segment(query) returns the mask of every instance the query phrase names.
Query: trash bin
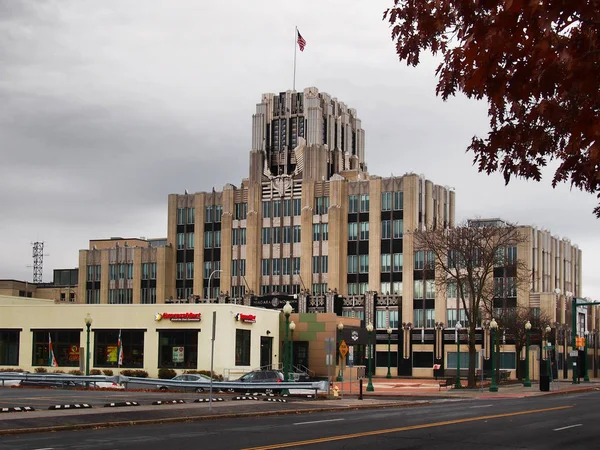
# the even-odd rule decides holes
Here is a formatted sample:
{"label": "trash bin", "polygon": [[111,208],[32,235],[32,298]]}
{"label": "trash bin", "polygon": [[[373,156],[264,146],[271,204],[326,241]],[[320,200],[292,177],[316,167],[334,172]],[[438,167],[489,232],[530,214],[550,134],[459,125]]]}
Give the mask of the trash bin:
{"label": "trash bin", "polygon": [[540,376],[540,391],[550,391],[550,377],[547,375],[544,375]]}

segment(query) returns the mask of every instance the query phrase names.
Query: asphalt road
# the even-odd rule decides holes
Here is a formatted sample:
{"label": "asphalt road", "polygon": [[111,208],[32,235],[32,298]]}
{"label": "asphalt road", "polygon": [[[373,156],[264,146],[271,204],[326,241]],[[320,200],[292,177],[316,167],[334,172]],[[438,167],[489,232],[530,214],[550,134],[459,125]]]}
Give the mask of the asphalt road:
{"label": "asphalt road", "polygon": [[596,407],[600,399],[599,391],[581,394],[513,399],[495,399],[439,401],[434,404],[415,408],[397,408],[319,413],[292,416],[288,415],[214,420],[197,422],[86,430],[12,436],[3,436],[0,442],[0,450],[121,449],[161,450],[165,448],[182,449],[267,449],[290,448],[339,449],[451,449],[479,448],[490,449],[526,448],[531,449],[598,449],[600,409]]}

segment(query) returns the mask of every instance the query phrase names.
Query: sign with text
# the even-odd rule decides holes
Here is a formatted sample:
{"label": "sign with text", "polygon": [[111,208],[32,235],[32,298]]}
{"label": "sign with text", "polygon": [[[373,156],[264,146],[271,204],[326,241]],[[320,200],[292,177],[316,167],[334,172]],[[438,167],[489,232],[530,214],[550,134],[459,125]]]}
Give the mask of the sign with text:
{"label": "sign with text", "polygon": [[344,358],[345,358],[348,352],[348,346],[344,340],[342,340],[339,347],[340,355]]}
{"label": "sign with text", "polygon": [[184,347],[173,347],[172,359],[174,363],[183,363],[184,361]]}
{"label": "sign with text", "polygon": [[199,322],[201,319],[201,313],[188,312],[182,313],[170,313],[164,312],[155,314],[155,321],[159,322],[164,319],[168,319],[173,322]]}

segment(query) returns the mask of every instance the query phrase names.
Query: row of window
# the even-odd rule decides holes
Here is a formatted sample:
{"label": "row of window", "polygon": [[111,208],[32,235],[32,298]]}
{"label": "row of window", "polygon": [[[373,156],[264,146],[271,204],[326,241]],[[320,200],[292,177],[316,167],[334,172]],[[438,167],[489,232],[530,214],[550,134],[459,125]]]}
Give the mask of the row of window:
{"label": "row of window", "polygon": [[[122,367],[129,368],[144,368],[145,330],[116,330],[96,330],[92,332],[94,345],[93,354],[93,366],[100,368]],[[45,330],[41,331],[33,331],[33,349],[32,366],[48,366],[51,358],[49,344],[51,339],[53,355],[59,368],[64,367],[80,367],[80,332],[68,330]],[[198,330],[186,330],[168,331],[158,331],[159,338],[158,354],[159,368],[197,369],[198,343]],[[20,330],[0,331],[0,365],[19,365]],[[251,350],[251,330],[236,329],[235,350],[235,365],[249,366]],[[119,338],[121,341],[123,357],[122,364],[119,365]]]}
{"label": "row of window", "polygon": [[[403,254],[399,253],[393,254],[381,254],[381,273],[397,272],[401,272],[403,268]],[[351,274],[356,273],[368,273],[369,269],[369,255],[348,255],[348,264],[347,273]]]}
{"label": "row of window", "polygon": [[209,206],[205,206],[205,211],[204,222],[206,223],[221,222],[222,216],[222,205],[211,205]]}
{"label": "row of window", "polygon": [[271,259],[262,259],[261,266],[261,272],[263,276],[267,276],[271,275],[275,276],[280,275],[289,275],[291,274],[296,275],[300,275],[300,257],[294,257],[293,258]]}
{"label": "row of window", "polygon": [[108,304],[133,304],[133,289],[109,289]]}
{"label": "row of window", "polygon": [[262,285],[260,291],[262,295],[281,292],[289,294],[296,294],[300,293],[300,285],[293,284],[291,285]]}
{"label": "row of window", "polygon": [[[384,211],[399,210],[403,210],[403,192],[383,192],[381,195],[381,210]],[[362,194],[358,195],[350,195],[348,198],[348,213],[354,213],[362,212],[364,213],[369,212],[370,196],[369,194]]]}
{"label": "row of window", "polygon": [[195,246],[194,239],[194,235],[193,231],[188,233],[178,233],[177,236],[177,249],[186,249],[184,248],[193,249]]}
{"label": "row of window", "polygon": [[177,208],[177,225],[191,224],[195,224],[195,208]]}
{"label": "row of window", "polygon": [[301,242],[301,225],[296,225],[294,226],[289,226],[268,228],[266,227],[261,229],[261,240],[262,244],[280,244],[282,243],[287,244],[292,242],[297,243]]}
{"label": "row of window", "polygon": [[119,279],[119,280],[128,279],[133,279],[133,263],[128,263],[124,264],[109,264],[109,272],[110,280],[114,280]]}
{"label": "row of window", "polygon": [[88,282],[99,281],[101,280],[101,266],[99,265],[88,265],[87,268],[87,280]]}
{"label": "row of window", "polygon": [[[132,289],[123,290],[125,289],[116,290],[114,289],[109,291],[109,303],[117,304],[121,303],[125,304],[132,303],[133,297]],[[140,304],[156,304],[156,287],[145,288],[144,286],[141,290]],[[100,304],[100,289],[88,289],[86,292],[86,304]]]}
{"label": "row of window", "polygon": [[283,200],[262,201],[262,218],[275,218],[295,216],[301,216],[301,199],[287,199]]}
{"label": "row of window", "polygon": [[194,262],[188,262],[186,263],[176,263],[176,279],[180,280],[183,279],[194,279]]}

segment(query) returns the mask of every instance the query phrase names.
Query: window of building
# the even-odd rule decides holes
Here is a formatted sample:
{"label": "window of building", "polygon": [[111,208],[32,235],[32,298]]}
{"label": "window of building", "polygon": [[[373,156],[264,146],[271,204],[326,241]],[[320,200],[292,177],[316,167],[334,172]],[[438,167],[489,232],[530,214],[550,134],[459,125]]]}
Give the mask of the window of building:
{"label": "window of building", "polygon": [[159,331],[159,368],[174,368],[197,369],[198,343],[198,329],[194,330]]}
{"label": "window of building", "polygon": [[348,240],[351,241],[356,241],[358,237],[358,223],[354,222],[350,222],[349,224],[348,222]]}
{"label": "window of building", "polygon": [[291,258],[283,258],[282,261],[282,274],[285,275],[290,275],[291,273]]}
{"label": "window of building", "polygon": [[210,206],[205,206],[205,223],[212,223],[213,221],[213,207],[212,205]]}
{"label": "window of building", "polygon": [[394,281],[392,284],[393,293],[397,295],[402,295],[403,290],[403,286],[402,281]]}
{"label": "window of building", "polygon": [[99,304],[100,302],[100,290],[98,289],[90,289],[86,290],[86,303],[89,304]]}
{"label": "window of building", "polygon": [[192,262],[187,262],[186,265],[186,278],[189,279],[193,279],[194,277],[194,263]]}
{"label": "window of building", "polygon": [[236,203],[235,206],[235,215],[234,219],[239,220],[245,220],[247,216],[247,203],[243,202],[245,203]]}
{"label": "window of building", "polygon": [[321,230],[321,225],[319,224],[313,224],[313,241],[316,242],[320,241],[320,237],[321,233],[320,228]]}
{"label": "window of building", "polygon": [[96,265],[95,268],[95,281],[101,281],[101,265]]}
{"label": "window of building", "polygon": [[87,281],[89,282],[94,280],[94,266],[88,265],[87,268]]}
{"label": "window of building", "polygon": [[184,263],[177,263],[176,266],[176,279],[180,280],[184,278]]}
{"label": "window of building", "polygon": [[396,272],[401,272],[403,269],[403,254],[399,253],[395,253],[393,256],[393,271]]}
{"label": "window of building", "polygon": [[516,297],[517,295],[517,285],[516,278],[514,277],[507,277],[506,282],[506,287],[507,297]]}
{"label": "window of building", "polygon": [[280,244],[281,242],[281,228],[279,227],[276,227],[272,228],[272,243],[275,244]]}
{"label": "window of building", "polygon": [[348,211],[350,213],[357,213],[358,211],[358,195],[350,195],[348,198],[349,201],[348,206],[349,206]]}
{"label": "window of building", "polygon": [[360,199],[360,211],[363,212],[369,212],[369,206],[370,198],[369,194],[361,194]]}
{"label": "window of building", "polygon": [[399,219],[397,219],[393,221],[393,235],[394,239],[399,239],[403,237],[403,220]]}
{"label": "window of building", "polygon": [[326,214],[328,213],[329,203],[329,197],[316,197],[315,200],[315,214],[320,214],[318,215]]}
{"label": "window of building", "polygon": [[419,270],[423,269],[424,267],[424,252],[422,251],[418,251],[414,253],[414,269]]}
{"label": "window of building", "polygon": [[383,192],[381,195],[381,203],[382,201],[381,210],[384,211],[390,211],[392,206],[392,193],[390,192]]}
{"label": "window of building", "polygon": [[313,256],[312,259],[312,273],[316,274],[319,273],[319,257],[317,256]]}
{"label": "window of building", "polygon": [[301,214],[301,199],[294,199],[292,200],[293,210],[293,215],[296,216],[300,216]]}
{"label": "window of building", "polygon": [[212,261],[205,261],[204,264],[204,278],[207,279],[209,278],[211,273],[212,273]]}
{"label": "window of building", "polygon": [[236,329],[235,354],[235,366],[249,366],[250,364],[251,335],[251,330],[240,329]]}
{"label": "window of building", "polygon": [[291,199],[285,199],[283,202],[283,212],[285,217],[288,217],[292,215],[292,210]]}
{"label": "window of building", "polygon": [[127,279],[133,279],[133,274],[134,270],[133,263],[128,263],[126,268],[127,270]]}
{"label": "window of building", "polygon": [[79,367],[79,356],[80,334],[80,330],[33,330],[33,336],[34,348],[32,362],[32,366],[51,366],[49,346],[51,340],[54,356],[59,367]]}
{"label": "window of building", "polygon": [[219,229],[218,231],[214,231],[214,248],[220,248],[221,246],[221,232]]}
{"label": "window of building", "polygon": [[205,231],[204,234],[204,248],[212,248],[213,246],[213,232],[211,231]]}
{"label": "window of building", "polygon": [[360,239],[361,241],[365,241],[369,239],[369,222],[360,222]]}
{"label": "window of building", "polygon": [[185,222],[185,208],[178,208],[177,211],[177,225],[183,225]]}
{"label": "window of building", "polygon": [[144,366],[144,331],[138,330],[94,330],[94,366],[99,367],[118,367],[118,343],[120,334],[123,351],[123,361],[120,367],[131,368],[140,368]]}
{"label": "window of building", "polygon": [[246,274],[246,261],[245,259],[241,259],[239,260],[240,272],[240,276],[245,276]]}
{"label": "window of building", "polygon": [[504,285],[504,278],[502,277],[494,277],[494,296],[497,297],[502,298],[505,296]]}
{"label": "window of building", "polygon": [[359,273],[368,273],[369,267],[369,259],[368,255],[359,255]]}
{"label": "window of building", "polygon": [[142,288],[141,291],[141,298],[140,300],[142,304],[155,304],[156,302],[156,290],[155,286],[150,288]]}
{"label": "window of building", "polygon": [[301,241],[301,226],[299,225],[294,225],[293,228],[293,242],[296,243],[300,243]]}
{"label": "window of building", "polygon": [[285,244],[289,244],[291,241],[291,227],[289,226],[284,226],[283,229],[283,243]]}
{"label": "window of building", "polygon": [[270,244],[271,242],[271,228],[263,227],[262,230],[261,236],[262,244]]}
{"label": "window of building", "polygon": [[126,271],[126,264],[119,264],[118,267],[118,278],[119,280],[123,280],[125,279]]}
{"label": "window of building", "polygon": [[0,330],[0,365],[10,366],[11,365],[19,365],[19,353],[20,331],[16,330]]}
{"label": "window of building", "polygon": [[133,289],[109,289],[109,293],[108,304],[133,304]]}
{"label": "window of building", "polygon": [[195,222],[195,208],[187,208],[187,223],[190,224],[194,224]]}
{"label": "window of building", "polygon": [[300,258],[298,257],[294,257],[293,259],[292,257],[293,270],[293,274],[295,275],[299,275],[300,273]]}
{"label": "window of building", "polygon": [[223,209],[222,210],[222,205],[215,205],[214,208],[214,221],[217,222],[221,222]]}
{"label": "window of building", "polygon": [[358,256],[356,255],[348,255],[348,273],[357,273],[358,271]]}
{"label": "window of building", "polygon": [[321,256],[321,273],[328,273],[328,256]]}
{"label": "window of building", "polygon": [[281,260],[279,259],[272,259],[272,275],[276,276],[281,274]]}
{"label": "window of building", "polygon": [[394,210],[403,210],[403,192],[394,192]]}
{"label": "window of building", "polygon": [[423,280],[417,280],[414,280],[414,291],[413,298],[418,299],[423,299],[424,292],[423,291]]}
{"label": "window of building", "polygon": [[434,299],[435,297],[435,284],[434,280],[428,279],[425,283],[426,292],[425,292],[427,300],[428,299]]}
{"label": "window of building", "polygon": [[[381,254],[381,272],[390,272],[391,268],[391,254]],[[389,291],[389,290],[390,289],[386,290]]]}
{"label": "window of building", "polygon": [[273,216],[274,218],[278,218],[281,217],[281,202],[280,200],[276,200],[272,202],[272,206]]}
{"label": "window of building", "polygon": [[263,201],[262,204],[262,217],[265,218],[271,218],[271,202],[269,201]]}
{"label": "window of building", "polygon": [[185,247],[185,234],[183,233],[178,233],[177,236],[177,249],[184,249]]}
{"label": "window of building", "polygon": [[423,310],[421,309],[414,309],[413,312],[413,324],[414,328],[423,328],[424,319],[423,314]]}
{"label": "window of building", "polygon": [[381,282],[380,285],[380,292],[383,294],[389,294],[391,291],[391,283],[389,282]]}
{"label": "window of building", "polygon": [[347,286],[348,295],[350,296],[354,295],[358,295],[358,284],[356,283],[348,283]]}
{"label": "window of building", "polygon": [[327,283],[313,283],[312,287],[312,291],[313,295],[322,295],[326,293],[327,291]]}
{"label": "window of building", "polygon": [[194,233],[192,232],[188,233],[187,234],[187,248],[190,249],[194,249]]}
{"label": "window of building", "polygon": [[413,351],[413,368],[430,368],[433,366],[434,360],[433,358],[434,356],[433,352],[421,351]]}
{"label": "window of building", "polygon": [[270,275],[271,267],[271,260],[269,259],[262,259],[262,274],[263,276],[267,276]]}
{"label": "window of building", "polygon": [[507,250],[507,264],[512,266],[517,264],[517,247],[508,247]]}
{"label": "window of building", "polygon": [[383,220],[381,224],[381,238],[384,239],[390,239],[391,237],[391,221],[389,220]]}
{"label": "window of building", "polygon": [[435,310],[433,309],[427,309],[425,310],[426,322],[425,327],[428,328],[434,328],[435,326]]}
{"label": "window of building", "polygon": [[[457,352],[447,352],[447,368],[453,369],[457,369]],[[463,352],[462,350],[460,353],[460,365],[461,369],[469,367],[469,351]],[[479,370],[479,358],[475,358],[475,368]]]}
{"label": "window of building", "polygon": [[368,283],[366,282],[362,282],[360,283],[359,284],[359,294],[362,295],[366,294],[366,293],[368,290]]}
{"label": "window of building", "polygon": [[321,237],[323,241],[327,241],[328,239],[328,223],[322,223],[321,226],[322,237]]}

